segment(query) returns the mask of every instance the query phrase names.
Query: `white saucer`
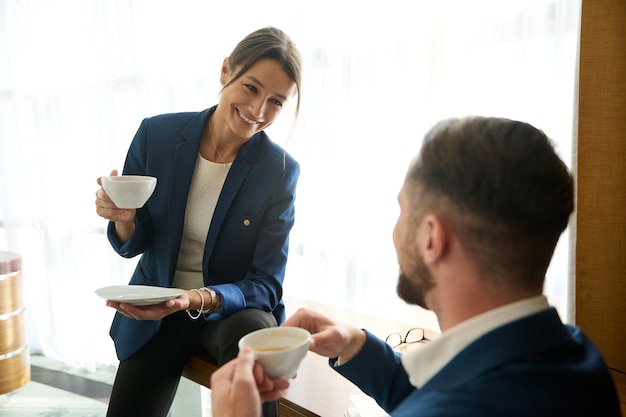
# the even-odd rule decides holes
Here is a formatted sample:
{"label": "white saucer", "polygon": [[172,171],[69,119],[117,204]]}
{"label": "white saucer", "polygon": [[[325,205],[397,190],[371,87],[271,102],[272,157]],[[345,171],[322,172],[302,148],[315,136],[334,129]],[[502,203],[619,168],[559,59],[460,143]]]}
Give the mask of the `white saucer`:
{"label": "white saucer", "polygon": [[137,305],[151,305],[158,304],[167,300],[181,295],[184,291],[176,288],[168,288],[155,286],[135,285],[118,285],[101,288],[95,291],[96,295],[102,298],[109,300]]}

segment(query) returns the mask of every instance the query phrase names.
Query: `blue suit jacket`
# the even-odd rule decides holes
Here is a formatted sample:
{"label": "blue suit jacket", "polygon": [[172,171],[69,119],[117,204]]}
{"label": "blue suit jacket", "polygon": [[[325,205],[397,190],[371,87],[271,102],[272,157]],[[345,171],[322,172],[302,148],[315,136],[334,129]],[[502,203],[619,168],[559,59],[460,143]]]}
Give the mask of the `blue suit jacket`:
{"label": "blue suit jacket", "polygon": [[[206,320],[219,320],[245,308],[256,308],[273,313],[279,324],[285,319],[282,299],[282,289],[288,250],[288,236],[294,222],[294,207],[295,191],[300,168],[297,162],[280,147],[272,142],[264,132],[259,132],[242,146],[231,167],[213,215],[206,241],[202,266],[205,285],[214,288],[221,298],[221,311],[207,316]],[[135,220],[136,230],[133,236],[123,244],[116,238],[113,222],[109,223],[108,236],[113,248],[125,258],[142,254],[129,284],[171,287],[182,236],[186,204],[204,126],[216,107],[201,112],[161,115],[143,120],[128,151],[123,173],[156,176],[157,187],[144,207],[138,210]],[[110,333],[115,343],[118,359],[124,360],[141,348],[159,329],[160,321],[140,321],[131,319],[116,313]]]}
{"label": "blue suit jacket", "polygon": [[578,328],[562,324],[555,309],[549,309],[498,328],[481,337],[458,354],[419,390],[411,385],[407,374],[400,362],[400,356],[385,343],[369,333],[364,348],[354,359],[335,369],[360,387],[394,417],[406,416],[435,417],[471,416],[484,417],[522,416],[529,417],[620,417],[619,404],[612,378],[598,349]]}

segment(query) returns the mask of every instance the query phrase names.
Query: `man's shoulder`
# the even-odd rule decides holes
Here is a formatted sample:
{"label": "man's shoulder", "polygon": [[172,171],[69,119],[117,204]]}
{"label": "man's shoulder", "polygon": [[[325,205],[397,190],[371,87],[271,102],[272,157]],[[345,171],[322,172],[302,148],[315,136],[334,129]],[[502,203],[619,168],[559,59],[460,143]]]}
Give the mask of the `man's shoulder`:
{"label": "man's shoulder", "polygon": [[[494,412],[480,415],[507,415],[508,411],[528,409],[523,415],[568,415],[572,416],[595,415],[615,415],[617,398],[610,374],[601,353],[592,341],[577,327],[561,323],[554,310],[550,309],[512,322],[485,335],[461,352],[428,383],[424,387],[424,393],[430,391],[439,399],[449,397],[442,403],[467,401],[466,407],[483,407]],[[594,414],[601,406],[604,413]],[[486,399],[491,399],[489,404],[482,403]]]}

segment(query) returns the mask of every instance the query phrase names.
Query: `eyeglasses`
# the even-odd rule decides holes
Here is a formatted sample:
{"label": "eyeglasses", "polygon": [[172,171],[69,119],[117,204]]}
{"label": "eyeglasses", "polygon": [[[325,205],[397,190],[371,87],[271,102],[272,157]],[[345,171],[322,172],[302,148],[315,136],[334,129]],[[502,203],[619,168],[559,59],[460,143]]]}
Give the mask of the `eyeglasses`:
{"label": "eyeglasses", "polygon": [[429,341],[431,340],[425,337],[425,333],[423,328],[410,328],[404,336],[397,332],[389,334],[386,338],[385,341],[392,346],[393,349],[402,352],[406,350],[409,345],[416,343]]}

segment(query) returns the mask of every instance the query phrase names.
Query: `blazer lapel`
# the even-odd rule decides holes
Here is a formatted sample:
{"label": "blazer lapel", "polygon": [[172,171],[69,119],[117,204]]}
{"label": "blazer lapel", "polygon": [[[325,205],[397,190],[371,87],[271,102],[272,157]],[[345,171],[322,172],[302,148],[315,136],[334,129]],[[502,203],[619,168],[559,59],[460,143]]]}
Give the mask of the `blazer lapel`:
{"label": "blazer lapel", "polygon": [[168,207],[168,238],[170,243],[168,244],[169,276],[173,276],[184,227],[184,216],[179,213],[185,213],[188,195],[196,162],[203,130],[207,119],[213,112],[214,108],[199,113],[181,132],[179,143],[176,147],[172,169],[172,180],[170,184]]}
{"label": "blazer lapel", "polygon": [[234,200],[258,156],[262,132],[259,132],[249,139],[241,148],[231,167],[226,179],[216,207],[213,216],[207,237],[203,259],[203,269],[206,286],[211,283],[206,282],[206,271],[208,271],[208,264],[220,229]]}

